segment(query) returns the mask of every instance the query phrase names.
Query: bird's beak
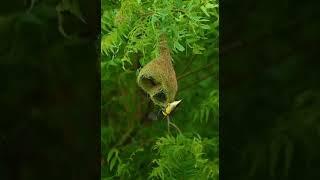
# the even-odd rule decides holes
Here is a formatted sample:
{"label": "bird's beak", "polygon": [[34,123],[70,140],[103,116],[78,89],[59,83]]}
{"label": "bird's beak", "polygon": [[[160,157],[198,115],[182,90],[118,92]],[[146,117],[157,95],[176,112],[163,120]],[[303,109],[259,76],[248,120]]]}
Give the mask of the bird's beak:
{"label": "bird's beak", "polygon": [[178,104],[183,100],[178,100],[180,101],[175,101],[171,103],[170,104],[173,109],[177,106],[178,106]]}

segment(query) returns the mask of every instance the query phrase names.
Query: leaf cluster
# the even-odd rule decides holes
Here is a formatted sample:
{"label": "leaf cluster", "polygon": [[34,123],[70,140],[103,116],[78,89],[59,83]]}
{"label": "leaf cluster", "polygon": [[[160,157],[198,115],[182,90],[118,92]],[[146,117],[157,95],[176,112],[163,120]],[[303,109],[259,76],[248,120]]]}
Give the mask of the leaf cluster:
{"label": "leaf cluster", "polygon": [[218,37],[218,26],[219,22],[218,9],[218,3],[214,0],[193,0],[187,1],[181,0],[175,1],[171,0],[163,1],[146,1],[126,0],[121,2],[121,6],[117,10],[111,9],[103,11],[101,25],[102,29],[101,46],[101,51],[105,58],[114,60],[114,62],[123,64],[132,63],[132,54],[137,53],[141,53],[142,57],[140,61],[142,65],[146,64],[152,59],[159,55],[158,49],[159,39],[161,34],[166,34],[168,37],[168,43],[171,50],[175,53],[186,51],[188,49],[195,54],[201,54],[205,49],[198,41],[206,39],[208,33],[212,33],[215,39]]}
{"label": "leaf cluster", "polygon": [[[217,139],[201,139],[200,137],[188,138],[182,135],[178,135],[177,137],[168,136],[159,138],[154,147],[159,155],[158,159],[153,160],[153,163],[157,165],[152,171],[149,178],[154,179],[218,179],[219,170],[218,169],[218,143]],[[204,152],[206,148],[211,148],[215,150],[213,154],[214,159],[208,159],[208,152]]]}

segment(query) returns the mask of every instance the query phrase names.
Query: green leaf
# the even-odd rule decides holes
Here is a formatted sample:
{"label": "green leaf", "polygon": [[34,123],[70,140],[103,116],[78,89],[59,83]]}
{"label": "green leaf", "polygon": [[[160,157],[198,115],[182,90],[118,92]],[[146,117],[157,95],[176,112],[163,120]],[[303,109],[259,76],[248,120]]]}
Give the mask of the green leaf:
{"label": "green leaf", "polygon": [[113,158],[111,161],[110,166],[110,170],[111,172],[113,168],[116,163],[116,162],[118,159],[117,158]]}
{"label": "green leaf", "polygon": [[208,122],[209,117],[210,109],[206,109],[205,114],[205,121]]}
{"label": "green leaf", "polygon": [[210,29],[210,26],[208,25],[203,24],[202,26],[201,24],[201,28],[204,29]]}
{"label": "green leaf", "polygon": [[116,154],[117,157],[118,153],[118,150],[116,149],[111,149],[108,154],[107,161],[110,162],[111,158],[113,155],[114,154]]}
{"label": "green leaf", "polygon": [[178,50],[182,52],[183,51],[186,49],[177,41],[175,41],[174,45]]}
{"label": "green leaf", "polygon": [[110,160],[113,154],[111,150],[108,154],[107,161],[110,162]]}
{"label": "green leaf", "polygon": [[209,17],[210,17],[209,12],[208,14],[207,10],[205,6],[202,6],[200,7],[203,12]]}
{"label": "green leaf", "polygon": [[205,8],[208,9],[218,7],[218,4],[214,4],[216,5],[209,3],[207,4],[206,4]]}

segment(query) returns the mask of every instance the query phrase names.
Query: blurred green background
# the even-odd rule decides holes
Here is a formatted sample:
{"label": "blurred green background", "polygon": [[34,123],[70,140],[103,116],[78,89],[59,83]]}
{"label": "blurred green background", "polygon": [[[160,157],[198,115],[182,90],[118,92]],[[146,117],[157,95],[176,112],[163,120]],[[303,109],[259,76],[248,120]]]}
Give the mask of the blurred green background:
{"label": "blurred green background", "polygon": [[6,180],[69,179],[98,179],[100,175],[99,170],[100,166],[99,127],[100,88],[98,59],[99,55],[98,36],[100,29],[99,1],[57,0],[13,0],[0,3],[0,92],[0,180]]}
{"label": "blurred green background", "polygon": [[291,179],[319,179],[320,120],[320,98],[319,63],[318,58],[319,26],[318,22],[319,14],[317,3],[293,1],[275,1],[261,2],[253,1],[243,2],[225,1],[221,4],[220,53],[220,76],[221,104],[220,108],[221,116],[220,125],[222,137],[221,142],[221,162],[220,166],[223,172],[221,178],[228,179],[248,180],[253,179]]}

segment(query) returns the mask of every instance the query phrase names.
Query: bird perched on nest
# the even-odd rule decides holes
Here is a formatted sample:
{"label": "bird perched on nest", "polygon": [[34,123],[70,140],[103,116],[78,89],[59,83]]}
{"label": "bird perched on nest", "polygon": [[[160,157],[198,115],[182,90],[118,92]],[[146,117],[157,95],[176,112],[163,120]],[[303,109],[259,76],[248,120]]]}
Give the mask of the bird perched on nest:
{"label": "bird perched on nest", "polygon": [[154,104],[161,106],[163,108],[162,113],[168,120],[168,132],[169,130],[169,126],[172,125],[180,132],[179,128],[174,124],[170,122],[169,114],[178,106],[181,101],[174,101],[178,88],[176,75],[173,66],[172,62],[172,58],[170,54],[170,50],[168,46],[166,36],[162,35],[160,38],[159,48],[160,52],[160,56],[150,62],[141,69],[138,75],[137,80],[138,85],[149,95]]}
{"label": "bird perched on nest", "polygon": [[165,117],[167,118],[168,128],[168,132],[170,132],[170,128],[169,130],[170,125],[171,125],[177,129],[180,134],[181,132],[180,130],[174,123],[170,122],[170,118],[169,117],[170,113],[172,113],[179,104],[180,104],[181,100],[177,101],[175,101],[171,103],[168,103],[167,105],[162,112],[164,116]]}
{"label": "bird perched on nest", "polygon": [[167,40],[166,40],[165,36],[161,36],[160,41],[159,47],[160,51],[160,56],[150,62],[141,69],[138,75],[137,82],[140,87],[149,95],[154,104],[164,107],[169,103],[174,101],[175,96],[178,89],[177,81],[175,72],[171,61],[172,59],[170,55],[170,50],[167,44]]}

